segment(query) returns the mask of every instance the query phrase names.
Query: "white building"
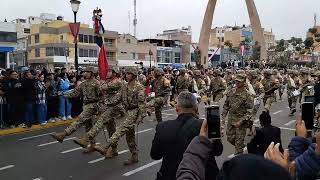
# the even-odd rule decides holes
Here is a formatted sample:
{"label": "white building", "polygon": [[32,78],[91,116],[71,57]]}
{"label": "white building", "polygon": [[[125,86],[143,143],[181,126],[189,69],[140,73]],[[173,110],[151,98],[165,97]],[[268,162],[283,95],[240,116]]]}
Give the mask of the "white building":
{"label": "white building", "polygon": [[10,66],[10,52],[12,52],[16,49],[17,43],[17,32],[15,23],[9,22],[0,22],[0,68],[9,68]]}

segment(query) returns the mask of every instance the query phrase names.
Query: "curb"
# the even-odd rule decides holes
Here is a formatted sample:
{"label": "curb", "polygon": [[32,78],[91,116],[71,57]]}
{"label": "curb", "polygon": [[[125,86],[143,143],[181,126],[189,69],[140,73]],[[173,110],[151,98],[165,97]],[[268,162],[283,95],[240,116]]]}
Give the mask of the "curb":
{"label": "curb", "polygon": [[72,122],[76,120],[77,119],[71,119],[73,120],[60,121],[53,123],[49,123],[43,126],[39,125],[34,125],[30,128],[25,128],[19,127],[15,128],[7,129],[0,130],[0,136],[3,135],[7,135],[19,133],[24,132],[28,132],[37,130],[46,129],[53,127],[65,125],[71,124]]}

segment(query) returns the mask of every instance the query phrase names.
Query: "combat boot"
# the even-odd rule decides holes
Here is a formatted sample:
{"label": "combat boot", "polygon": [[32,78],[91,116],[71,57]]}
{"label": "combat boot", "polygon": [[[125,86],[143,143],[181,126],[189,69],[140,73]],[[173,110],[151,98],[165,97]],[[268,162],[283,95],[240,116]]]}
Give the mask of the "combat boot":
{"label": "combat boot", "polygon": [[124,162],[124,165],[127,166],[132,165],[139,162],[138,157],[138,153],[133,153],[131,157],[131,158]]}
{"label": "combat boot", "polygon": [[61,133],[51,134],[51,136],[59,142],[62,143],[64,139],[67,135],[67,134],[65,131]]}
{"label": "combat boot", "polygon": [[75,143],[82,147],[83,148],[87,148],[90,143],[89,144],[89,139],[87,138],[83,138],[81,139],[77,139],[73,140],[74,142]]}
{"label": "combat boot", "polygon": [[91,153],[95,151],[94,146],[95,145],[91,145],[87,147],[83,152],[85,154]]}
{"label": "combat boot", "polygon": [[107,150],[106,149],[108,148],[105,148],[99,145],[95,145],[91,147],[95,150],[93,151],[95,151],[99,152],[101,155],[106,156]]}
{"label": "combat boot", "polygon": [[117,148],[115,147],[110,147],[107,151],[105,157],[106,159],[110,159],[114,157],[118,156]]}

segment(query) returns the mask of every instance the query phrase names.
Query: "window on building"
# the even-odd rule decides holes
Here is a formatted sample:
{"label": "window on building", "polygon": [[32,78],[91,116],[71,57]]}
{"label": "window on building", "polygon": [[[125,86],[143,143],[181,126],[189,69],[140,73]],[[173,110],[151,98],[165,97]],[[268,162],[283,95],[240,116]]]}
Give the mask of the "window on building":
{"label": "window on building", "polygon": [[109,60],[115,60],[114,52],[106,52],[107,58]]}
{"label": "window on building", "polygon": [[138,53],[138,59],[141,60],[145,60],[145,53]]}
{"label": "window on building", "polygon": [[224,37],[222,37],[222,44],[224,41]]}
{"label": "window on building", "polygon": [[113,40],[111,39],[105,39],[105,42],[107,46],[112,47],[113,45]]}
{"label": "window on building", "polygon": [[40,57],[40,50],[41,49],[37,48],[35,50],[35,57]]}
{"label": "window on building", "polygon": [[63,41],[63,35],[60,35],[60,41]]}
{"label": "window on building", "polygon": [[89,57],[89,51],[86,49],[84,49],[84,57]]}
{"label": "window on building", "polygon": [[84,42],[84,39],[83,34],[79,34],[79,42],[82,42],[80,43]]}
{"label": "window on building", "polygon": [[84,57],[84,49],[81,49],[80,47],[79,52],[79,57]]}
{"label": "window on building", "polygon": [[127,52],[123,52],[122,50],[121,54],[127,54]]}
{"label": "window on building", "polygon": [[89,36],[89,42],[90,44],[94,43],[94,36],[90,35]]}
{"label": "window on building", "polygon": [[136,53],[132,53],[132,59],[136,59]]}
{"label": "window on building", "polygon": [[131,40],[130,39],[126,39],[126,41],[127,43],[131,43]]}
{"label": "window on building", "polygon": [[97,52],[97,50],[94,50],[93,53],[94,53],[94,57],[98,57]]}
{"label": "window on building", "polygon": [[94,53],[92,52],[95,50],[90,49],[89,52],[89,57],[94,57]]}
{"label": "window on building", "polygon": [[161,56],[157,56],[157,62],[162,62],[162,60]]}
{"label": "window on building", "polygon": [[59,53],[59,48],[58,47],[54,47],[54,55],[58,55]]}
{"label": "window on building", "polygon": [[84,35],[83,40],[84,43],[88,43],[89,42],[88,35]]}
{"label": "window on building", "polygon": [[54,56],[54,51],[53,47],[47,47],[46,50],[46,56]]}
{"label": "window on building", "polygon": [[39,34],[36,34],[35,37],[35,43],[39,43],[40,41],[40,39]]}
{"label": "window on building", "polygon": [[30,45],[31,43],[31,36],[29,35],[27,40],[27,44]]}
{"label": "window on building", "polygon": [[24,33],[26,34],[30,34],[30,28],[24,28]]}
{"label": "window on building", "polygon": [[67,48],[59,48],[59,55],[57,56],[66,56]]}

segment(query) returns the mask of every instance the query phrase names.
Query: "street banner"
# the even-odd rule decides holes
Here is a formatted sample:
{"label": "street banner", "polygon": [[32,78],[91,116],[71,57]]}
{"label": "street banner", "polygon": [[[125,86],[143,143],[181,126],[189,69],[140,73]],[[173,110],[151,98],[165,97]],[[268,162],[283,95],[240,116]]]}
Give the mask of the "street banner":
{"label": "street banner", "polygon": [[245,45],[241,45],[240,48],[242,57],[243,56],[244,56],[245,49]]}
{"label": "street banner", "polygon": [[80,30],[80,23],[75,23],[77,24],[73,23],[69,23],[70,30],[74,38],[74,42],[78,41],[77,40],[78,35]]}

